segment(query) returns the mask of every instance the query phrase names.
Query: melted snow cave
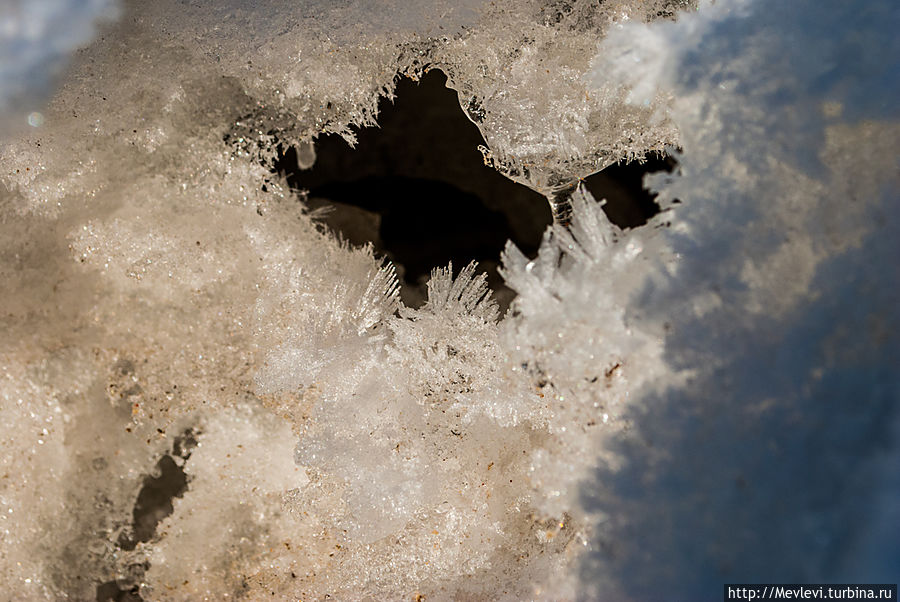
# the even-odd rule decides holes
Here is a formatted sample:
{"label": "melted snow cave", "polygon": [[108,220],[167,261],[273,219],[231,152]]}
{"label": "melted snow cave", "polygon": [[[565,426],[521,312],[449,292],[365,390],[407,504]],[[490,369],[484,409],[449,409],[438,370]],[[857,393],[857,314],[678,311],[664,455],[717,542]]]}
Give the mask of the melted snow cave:
{"label": "melted snow cave", "polygon": [[[379,106],[378,127],[358,129],[355,149],[337,134],[323,135],[315,141],[315,163],[310,169],[299,168],[297,150],[292,147],[282,154],[275,167],[295,190],[307,191],[310,209],[324,209],[322,222],[353,244],[372,243],[377,253],[393,261],[401,276],[403,302],[416,308],[424,301],[425,285],[432,269],[452,262],[457,269],[476,259],[501,305],[506,307],[514,295],[496,271],[500,254],[508,239],[529,256],[535,256],[544,231],[553,219],[545,197],[485,166],[477,146],[486,144],[478,129],[463,113],[455,90],[448,88],[446,75],[434,68],[417,81],[404,77],[398,82],[393,102],[383,98]],[[608,199],[604,208],[610,220],[623,229],[642,225],[660,210],[652,195],[642,188],[644,174],[673,168],[674,160],[666,157],[612,166],[585,179],[585,184],[597,199]]]}

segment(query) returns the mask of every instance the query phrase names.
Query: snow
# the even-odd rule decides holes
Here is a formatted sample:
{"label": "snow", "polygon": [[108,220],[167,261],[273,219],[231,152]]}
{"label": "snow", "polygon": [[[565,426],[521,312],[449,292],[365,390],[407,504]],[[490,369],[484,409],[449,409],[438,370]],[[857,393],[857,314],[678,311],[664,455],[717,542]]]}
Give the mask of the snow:
{"label": "snow", "polygon": [[[897,571],[898,419],[898,133],[898,10],[892,2],[733,0],[690,2],[268,2],[126,2],[118,22],[96,23],[108,3],[35,3],[35,30],[6,19],[3,53],[18,60],[0,74],[3,120],[31,124],[0,139],[0,414],[7,433],[0,446],[0,594],[15,599],[93,599],[104,582],[153,600],[220,599],[596,599],[715,598],[725,582],[888,582]],[[297,145],[303,169],[315,166],[317,135],[376,124],[378,97],[392,94],[397,73],[415,77],[439,67],[485,138],[485,162],[546,195],[570,198],[573,222],[550,227],[535,259],[509,244],[502,256],[502,277],[518,295],[504,316],[473,266],[435,266],[422,308],[402,305],[394,267],[323,232],[298,196],[270,169],[279,145]],[[678,158],[678,170],[648,177],[664,210],[645,226],[622,231],[578,180],[611,163],[665,148]],[[125,546],[135,529],[133,509],[146,477],[167,454],[188,481],[148,540]],[[45,106],[36,101],[53,68],[70,65]],[[189,455],[175,450],[188,431],[197,441]],[[70,20],[74,27],[44,47],[48,34]]]}

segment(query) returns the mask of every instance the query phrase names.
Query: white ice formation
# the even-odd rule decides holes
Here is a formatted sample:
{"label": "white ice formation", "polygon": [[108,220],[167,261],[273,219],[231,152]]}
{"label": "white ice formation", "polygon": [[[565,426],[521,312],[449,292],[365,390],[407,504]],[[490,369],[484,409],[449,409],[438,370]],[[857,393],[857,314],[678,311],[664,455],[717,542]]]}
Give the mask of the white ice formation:
{"label": "white ice formation", "polygon": [[[308,1],[126,1],[115,23],[93,24],[110,3],[55,1],[3,5],[0,86],[4,122],[23,125],[0,141],[0,599],[87,600],[132,589],[146,600],[719,599],[723,582],[891,581],[900,569],[900,335],[900,177],[897,160],[900,143],[900,9],[894,0],[723,0],[695,3],[680,0]],[[401,305],[394,271],[367,248],[353,248],[318,229],[301,201],[269,168],[279,144],[311,149],[317,135],[376,124],[378,96],[391,95],[397,77],[441,69],[486,140],[485,160],[505,174],[551,197],[612,162],[668,147],[680,163],[677,172],[649,178],[664,210],[646,226],[622,232],[583,187],[573,187],[573,223],[552,227],[533,261],[509,244],[503,256],[503,276],[519,296],[503,317],[473,266],[435,266],[424,307]],[[46,106],[35,105],[46,70],[97,26],[97,38],[77,49]],[[156,484],[182,471],[182,483],[156,516],[137,518]]]}

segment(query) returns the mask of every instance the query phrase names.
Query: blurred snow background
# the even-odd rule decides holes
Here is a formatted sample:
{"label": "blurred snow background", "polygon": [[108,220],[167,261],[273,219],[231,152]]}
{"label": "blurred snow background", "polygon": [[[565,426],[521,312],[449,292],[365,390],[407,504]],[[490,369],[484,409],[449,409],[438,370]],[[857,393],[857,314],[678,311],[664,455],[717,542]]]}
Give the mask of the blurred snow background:
{"label": "blurred snow background", "polygon": [[[142,597],[149,600],[320,597],[398,599],[719,599],[723,582],[889,582],[898,572],[900,529],[898,194],[900,11],[894,2],[731,0],[712,3],[650,2],[282,3],[125,2],[121,20],[86,46],[111,3],[3,3],[2,105],[9,121],[38,110],[42,119],[0,141],[0,403],[5,429],[0,470],[0,592],[17,599]],[[308,150],[318,136],[376,123],[379,97],[393,94],[397,72],[416,77],[440,67],[485,141],[485,162],[550,197],[571,196],[574,222],[549,229],[534,259],[508,245],[501,271],[518,296],[503,318],[474,269],[435,269],[422,308],[400,304],[395,273],[367,248],[352,248],[323,231],[273,167],[284,145]],[[666,147],[679,160],[677,172],[650,177],[664,211],[644,226],[623,231],[611,224],[579,179],[614,162]],[[184,485],[148,516],[137,511],[167,469]],[[35,101],[75,47],[59,88],[40,109]]]}
{"label": "blurred snow background", "polygon": [[5,0],[0,5],[0,53],[3,57],[0,72],[0,132],[12,127],[22,127],[27,123],[33,127],[41,124],[40,104],[52,89],[55,77],[60,76],[72,52],[93,40],[99,23],[115,19],[118,14],[118,2],[113,0]]}
{"label": "blurred snow background", "polygon": [[724,582],[890,582],[898,572],[900,492],[897,488],[900,373],[897,332],[900,325],[898,142],[900,45],[894,33],[900,10],[891,2],[756,2],[719,2],[677,22],[623,28],[606,38],[593,76],[616,71],[632,83],[631,101],[640,103],[660,85],[674,94],[668,112],[682,135],[678,174],[650,178],[664,206],[679,198],[667,237],[678,260],[673,274],[653,277],[630,310],[634,323],[666,322],[665,363],[690,374],[683,386],[670,386],[630,407],[634,432],[616,445],[619,465],[597,471],[595,484],[585,487],[586,504],[605,516],[585,577],[605,574],[625,597],[651,600],[662,592],[677,599],[711,599],[712,584]]}

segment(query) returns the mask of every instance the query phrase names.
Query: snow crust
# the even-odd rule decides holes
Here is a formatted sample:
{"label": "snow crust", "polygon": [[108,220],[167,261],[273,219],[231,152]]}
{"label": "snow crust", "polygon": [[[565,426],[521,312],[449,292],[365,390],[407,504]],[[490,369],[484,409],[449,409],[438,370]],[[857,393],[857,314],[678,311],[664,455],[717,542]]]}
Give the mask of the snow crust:
{"label": "snow crust", "polygon": [[[104,581],[139,590],[145,600],[300,599],[702,599],[720,596],[722,582],[888,581],[897,572],[898,443],[898,178],[898,10],[892,2],[721,0],[671,18],[683,2],[267,2],[125,2],[121,19],[78,53],[36,127],[0,140],[0,413],[6,434],[0,444],[0,593],[11,599],[93,599]],[[416,77],[428,68],[441,68],[486,140],[486,161],[549,196],[571,189],[572,223],[549,228],[535,260],[508,244],[502,258],[504,279],[519,295],[502,318],[475,266],[435,266],[424,307],[402,306],[393,267],[322,232],[296,195],[268,169],[280,145],[297,144],[312,163],[316,135],[375,124],[378,95],[390,95],[398,72]],[[677,144],[678,172],[648,178],[665,210],[646,226],[622,232],[577,180],[614,161]],[[132,509],[164,455],[184,471],[188,484],[146,539],[137,538]],[[91,23],[99,5],[58,5],[46,28],[70,9]]]}

